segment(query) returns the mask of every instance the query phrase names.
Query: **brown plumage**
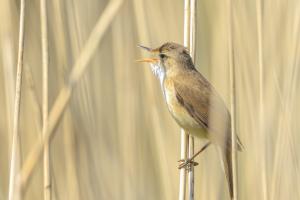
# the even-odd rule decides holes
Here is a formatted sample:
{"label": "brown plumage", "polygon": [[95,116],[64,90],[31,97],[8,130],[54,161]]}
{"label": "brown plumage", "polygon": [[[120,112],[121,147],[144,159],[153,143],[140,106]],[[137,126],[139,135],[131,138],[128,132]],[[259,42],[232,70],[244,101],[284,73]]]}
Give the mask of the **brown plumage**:
{"label": "brown plumage", "polygon": [[[223,167],[228,183],[230,196],[233,198],[233,185],[232,164],[231,141],[231,131],[230,114],[225,104],[213,87],[195,68],[187,49],[181,45],[174,43],[164,43],[160,48],[153,49],[142,47],[149,51],[159,55],[159,59],[154,58],[141,60],[139,61],[151,62],[154,73],[159,77],[166,103],[171,114],[178,124],[189,133],[199,138],[206,138],[218,147]],[[241,149],[241,144],[238,138],[238,149]]]}

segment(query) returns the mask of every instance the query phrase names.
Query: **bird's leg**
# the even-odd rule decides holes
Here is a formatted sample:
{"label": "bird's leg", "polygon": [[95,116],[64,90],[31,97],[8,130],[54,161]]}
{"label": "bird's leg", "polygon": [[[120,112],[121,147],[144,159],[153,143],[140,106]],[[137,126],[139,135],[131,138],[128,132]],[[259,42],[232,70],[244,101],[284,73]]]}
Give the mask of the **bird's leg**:
{"label": "bird's leg", "polygon": [[181,161],[181,163],[178,168],[180,169],[189,165],[193,164],[195,166],[199,164],[193,161],[196,156],[197,156],[208,147],[211,143],[212,142],[209,142],[207,143],[196,153],[190,158],[186,160],[179,160],[180,163]]}

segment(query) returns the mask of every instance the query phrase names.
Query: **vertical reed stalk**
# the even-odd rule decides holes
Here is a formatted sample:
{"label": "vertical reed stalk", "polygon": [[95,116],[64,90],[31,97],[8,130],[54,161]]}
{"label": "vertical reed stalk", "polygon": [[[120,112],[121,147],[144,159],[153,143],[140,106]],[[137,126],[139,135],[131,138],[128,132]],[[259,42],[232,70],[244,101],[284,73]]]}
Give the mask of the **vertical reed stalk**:
{"label": "vertical reed stalk", "polygon": [[262,47],[263,49],[262,38],[262,5],[261,7],[262,1],[260,0],[256,0],[256,5],[257,23],[257,27],[258,49],[258,54],[259,76],[259,135],[260,137],[258,138],[260,142],[259,142],[261,158],[261,173],[263,198],[264,200],[268,199],[267,188],[266,168],[265,157],[265,149],[264,145],[266,145],[265,141],[264,128],[264,122],[263,124],[264,118],[264,85],[263,80],[264,76],[263,63],[263,54]]}
{"label": "vertical reed stalk", "polygon": [[[188,176],[188,190],[189,200],[194,200],[194,166],[192,163],[189,169]],[[194,137],[190,135],[189,136],[189,141],[188,148],[189,146],[188,157],[191,158],[194,154]]]}
{"label": "vertical reed stalk", "polygon": [[[186,186],[186,170],[187,169],[183,168],[181,169],[180,170],[180,177],[179,194],[179,200],[185,200]],[[180,159],[182,160],[186,160],[187,156],[187,151],[188,143],[189,139],[188,134],[185,133],[184,129],[181,129],[181,150]]]}
{"label": "vertical reed stalk", "polygon": [[19,170],[20,166],[21,151],[20,147],[19,126],[20,103],[21,97],[22,74],[23,64],[24,41],[24,30],[25,8],[25,0],[21,0],[20,3],[20,13],[19,32],[18,55],[17,67],[16,84],[15,96],[14,105],[13,130],[12,137],[13,137],[12,142],[12,149],[10,166],[9,191],[9,195],[8,199],[10,200],[14,200],[19,199],[21,198],[19,186],[16,183],[16,176]]}
{"label": "vertical reed stalk", "polygon": [[232,157],[233,187],[233,199],[236,200],[238,199],[237,186],[237,173],[236,146],[236,135],[235,133],[236,116],[235,88],[235,68],[234,61],[233,30],[233,9],[232,0],[228,0],[228,16],[229,14],[228,21],[228,58],[229,62],[230,80],[230,101],[231,121],[231,133],[232,147],[231,145],[232,151]]}
{"label": "vertical reed stalk", "polygon": [[[189,40],[190,34],[189,35],[190,28],[190,0],[184,0],[184,46],[187,47],[189,46],[190,38]],[[184,168],[180,169],[180,176],[179,195],[179,200],[183,200],[185,199],[186,187],[186,170],[187,169]],[[187,156],[187,153],[189,137],[182,128],[181,130],[181,150],[180,159],[182,160],[186,160]]]}
{"label": "vertical reed stalk", "polygon": [[[42,116],[43,120],[42,133],[43,137],[45,137],[47,129],[48,117],[48,67],[49,63],[48,58],[49,60],[48,53],[48,40],[47,19],[47,4],[46,0],[40,0],[41,33],[42,55],[42,60],[43,74],[42,76],[43,80],[42,89],[43,87],[42,96]],[[50,152],[49,143],[46,143],[44,149],[43,171],[44,181],[44,200],[51,200],[51,183],[50,162]]]}
{"label": "vertical reed stalk", "polygon": [[196,29],[197,9],[197,0],[191,0],[191,5],[190,22],[190,47],[189,45],[190,54],[193,60],[194,63],[195,61],[196,53],[195,49],[196,49]]}
{"label": "vertical reed stalk", "polygon": [[[190,33],[189,44],[189,48],[190,54],[193,59],[194,64],[195,62],[195,50],[196,38],[195,40],[196,34],[196,0],[190,0],[190,28],[189,35]],[[194,165],[191,165],[191,166],[188,173],[188,186],[189,192],[188,190],[189,196],[189,200],[194,200]],[[189,143],[188,150],[189,148],[188,157],[191,158],[194,154],[194,137],[190,135],[189,138]]]}

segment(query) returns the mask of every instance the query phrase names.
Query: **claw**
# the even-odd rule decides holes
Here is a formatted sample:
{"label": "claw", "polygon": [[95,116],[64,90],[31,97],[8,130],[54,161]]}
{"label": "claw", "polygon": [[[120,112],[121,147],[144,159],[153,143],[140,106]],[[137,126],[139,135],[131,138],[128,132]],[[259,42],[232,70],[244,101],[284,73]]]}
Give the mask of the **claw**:
{"label": "claw", "polygon": [[189,169],[190,169],[192,165],[195,166],[199,165],[198,164],[198,163],[194,161],[194,158],[206,149],[211,143],[212,142],[209,142],[205,144],[198,152],[188,159],[187,160],[183,159],[182,159],[177,162],[180,162],[180,164],[178,168],[180,169],[184,167],[188,166],[190,166],[186,168]]}
{"label": "claw", "polygon": [[193,166],[197,166],[199,164],[191,159],[187,159],[187,160],[182,159],[177,162],[181,162],[181,163],[178,168],[179,169],[183,169],[181,168],[187,167],[187,169],[191,169],[190,168],[193,164]]}

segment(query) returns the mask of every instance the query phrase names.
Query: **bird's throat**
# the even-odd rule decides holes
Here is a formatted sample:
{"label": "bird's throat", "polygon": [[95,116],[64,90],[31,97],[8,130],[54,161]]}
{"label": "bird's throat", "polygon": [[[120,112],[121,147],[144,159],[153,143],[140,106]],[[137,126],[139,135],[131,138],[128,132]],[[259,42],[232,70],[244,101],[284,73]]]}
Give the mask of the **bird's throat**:
{"label": "bird's throat", "polygon": [[165,77],[166,73],[164,67],[160,66],[160,63],[154,63],[156,64],[151,63],[151,69],[154,75],[159,79],[162,91],[164,92],[163,85],[163,84]]}

